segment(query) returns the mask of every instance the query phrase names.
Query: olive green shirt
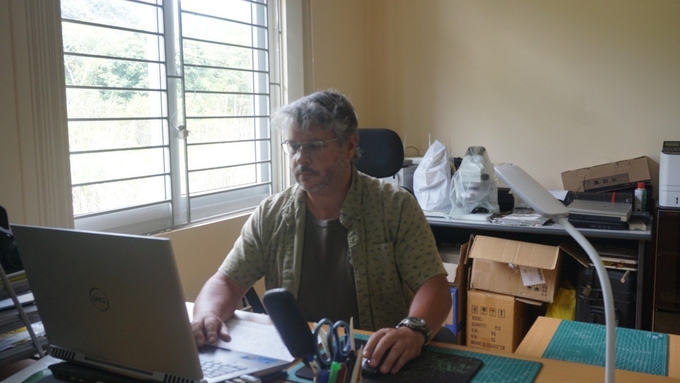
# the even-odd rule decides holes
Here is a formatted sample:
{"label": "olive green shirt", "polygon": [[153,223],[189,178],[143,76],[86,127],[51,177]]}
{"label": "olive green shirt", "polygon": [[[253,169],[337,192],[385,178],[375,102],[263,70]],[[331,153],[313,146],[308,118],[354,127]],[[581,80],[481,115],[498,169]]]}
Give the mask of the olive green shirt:
{"label": "olive green shirt", "polygon": [[[417,201],[409,192],[399,186],[381,181],[358,172],[354,168],[350,189],[341,209],[340,222],[348,231],[348,244],[354,272],[360,323],[363,329],[372,331],[397,325],[400,320],[407,316],[413,293],[425,282],[434,276],[446,273],[437,249],[433,234]],[[306,206],[305,191],[295,185],[278,194],[269,197],[258,206],[245,224],[239,238],[219,269],[223,273],[242,286],[250,286],[264,276],[266,290],[283,286],[294,295],[298,296],[303,250]]]}

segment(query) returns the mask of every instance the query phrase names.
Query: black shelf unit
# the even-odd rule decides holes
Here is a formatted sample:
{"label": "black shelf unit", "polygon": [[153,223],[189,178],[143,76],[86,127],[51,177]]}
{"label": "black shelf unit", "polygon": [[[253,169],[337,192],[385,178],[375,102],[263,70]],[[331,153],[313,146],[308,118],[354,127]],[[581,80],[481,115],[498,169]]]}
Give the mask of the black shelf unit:
{"label": "black shelf unit", "polygon": [[2,283],[2,289],[0,292],[0,300],[11,299],[13,307],[9,307],[0,311],[0,334],[4,334],[23,328],[24,326],[30,337],[30,341],[12,346],[13,347],[0,351],[0,366],[4,366],[25,359],[33,357],[43,357],[45,353],[44,349],[47,345],[47,338],[43,335],[38,337],[33,330],[32,324],[40,321],[37,309],[34,303],[24,306],[18,297],[23,294],[31,291],[25,278],[21,278],[17,281],[10,280],[24,272],[19,272],[8,276],[5,272],[4,268],[0,264],[0,280]]}
{"label": "black shelf unit", "polygon": [[655,254],[653,300],[653,330],[655,331],[673,334],[680,334],[680,209],[666,209],[659,207],[656,213]]}

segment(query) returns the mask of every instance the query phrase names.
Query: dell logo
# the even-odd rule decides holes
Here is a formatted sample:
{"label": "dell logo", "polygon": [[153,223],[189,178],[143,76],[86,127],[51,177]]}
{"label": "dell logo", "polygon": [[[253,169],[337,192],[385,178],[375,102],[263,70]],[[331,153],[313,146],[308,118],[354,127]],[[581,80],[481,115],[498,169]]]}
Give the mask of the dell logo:
{"label": "dell logo", "polygon": [[89,297],[91,302],[98,310],[103,312],[109,310],[109,302],[107,297],[103,291],[97,288],[92,288],[89,293]]}

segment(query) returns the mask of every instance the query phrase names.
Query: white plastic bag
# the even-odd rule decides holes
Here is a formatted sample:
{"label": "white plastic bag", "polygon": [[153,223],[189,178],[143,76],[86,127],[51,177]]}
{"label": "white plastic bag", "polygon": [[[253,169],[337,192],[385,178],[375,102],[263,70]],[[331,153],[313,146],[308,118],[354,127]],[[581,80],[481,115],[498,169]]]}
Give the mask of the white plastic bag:
{"label": "white plastic bag", "polygon": [[476,146],[474,147],[469,147],[462,161],[460,166],[452,177],[451,201],[452,205],[450,216],[454,218],[459,218],[480,211],[480,213],[487,215],[498,213],[499,209],[498,203],[497,188],[494,178],[494,173],[493,166],[487,152],[483,146]]}
{"label": "white plastic bag", "polygon": [[446,149],[437,139],[428,149],[414,173],[413,180],[413,187],[415,196],[420,205],[421,209],[428,211],[449,211],[451,207],[451,202],[449,197],[451,178],[451,169],[448,160],[448,155]]}

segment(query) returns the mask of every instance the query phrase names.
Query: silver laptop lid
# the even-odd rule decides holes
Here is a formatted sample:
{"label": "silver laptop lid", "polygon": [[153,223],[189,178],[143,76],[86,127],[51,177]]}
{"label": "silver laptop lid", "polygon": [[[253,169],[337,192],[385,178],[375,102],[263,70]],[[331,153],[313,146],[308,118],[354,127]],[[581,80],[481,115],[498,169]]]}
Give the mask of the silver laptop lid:
{"label": "silver laptop lid", "polygon": [[163,381],[166,375],[182,377],[181,381],[202,381],[202,375],[197,349],[191,333],[184,297],[169,239],[140,236],[76,231],[64,229],[12,225],[20,255],[50,344],[61,359],[79,361],[128,375]]}
{"label": "silver laptop lid", "polygon": [[568,205],[568,207],[570,214],[578,214],[594,216],[611,217],[617,217],[621,219],[621,221],[627,221],[631,214],[632,210],[631,204],[627,203],[621,203],[605,201],[597,201],[576,199]]}

